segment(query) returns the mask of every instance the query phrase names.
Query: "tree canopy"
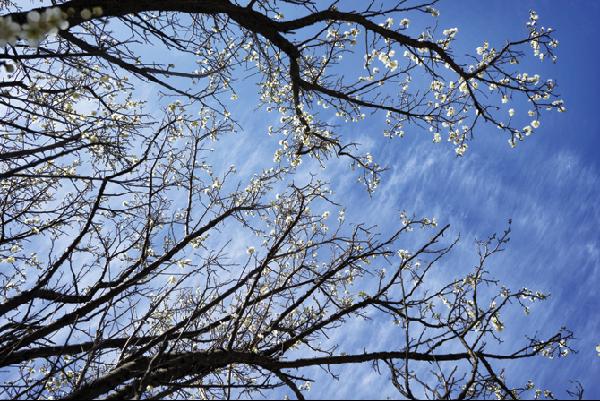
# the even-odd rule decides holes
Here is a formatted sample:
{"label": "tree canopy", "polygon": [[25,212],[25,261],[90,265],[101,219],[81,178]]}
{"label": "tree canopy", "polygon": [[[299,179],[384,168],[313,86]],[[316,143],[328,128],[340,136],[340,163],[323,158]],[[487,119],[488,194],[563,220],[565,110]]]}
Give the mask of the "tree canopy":
{"label": "tree canopy", "polygon": [[[17,399],[168,398],[237,398],[289,394],[301,399],[310,387],[314,366],[335,377],[336,365],[371,364],[406,398],[467,399],[552,396],[502,368],[504,362],[540,356],[567,356],[572,333],[560,328],[550,337],[531,336],[516,348],[503,342],[505,309],[529,307],[547,296],[527,288],[509,289],[493,278],[486,265],[509,243],[510,228],[477,244],[478,263],[466,276],[440,283],[435,272],[459,241],[434,219],[401,212],[395,232],[385,234],[368,222],[346,223],[343,206],[331,192],[325,174],[297,178],[303,160],[326,168],[331,159],[342,159],[370,192],[375,191],[385,168],[344,133],[344,126],[375,118],[386,122],[385,137],[403,137],[407,128],[418,127],[434,142],[448,141],[461,158],[481,126],[498,129],[513,148],[540,127],[543,112],[566,111],[554,81],[520,70],[522,59],[554,60],[557,41],[532,10],[523,30],[499,47],[484,41],[468,56],[455,55],[458,28],[438,28],[444,22],[433,1],[366,2],[293,0],[131,0],[57,1],[41,5],[0,1],[1,124],[0,145],[0,291],[0,397]],[[249,131],[231,110],[234,102],[278,119],[266,132],[250,132],[256,147],[275,150],[270,166],[256,171],[239,171],[222,139],[230,133]],[[356,348],[354,353],[340,352],[332,342],[354,319],[390,318],[399,326],[396,343],[383,349]],[[412,250],[405,247],[415,230],[428,232],[429,238]],[[426,16],[431,22],[413,35],[412,16]],[[253,84],[255,98],[240,97],[243,82]],[[256,239],[254,246],[240,246],[240,237]]]}

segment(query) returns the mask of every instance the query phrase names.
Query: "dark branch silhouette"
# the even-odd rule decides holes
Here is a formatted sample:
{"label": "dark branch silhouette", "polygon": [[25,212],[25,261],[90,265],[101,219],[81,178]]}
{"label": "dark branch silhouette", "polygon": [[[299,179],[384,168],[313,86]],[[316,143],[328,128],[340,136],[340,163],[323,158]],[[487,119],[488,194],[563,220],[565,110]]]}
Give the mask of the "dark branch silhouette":
{"label": "dark branch silhouette", "polygon": [[[404,0],[388,8],[371,2],[180,0],[56,1],[53,7],[26,9],[7,1],[1,2],[0,111],[3,132],[0,136],[0,291],[0,397],[16,399],[132,399],[253,397],[283,390],[300,399],[309,386],[305,368],[319,366],[333,376],[336,365],[369,364],[386,372],[402,397],[447,399],[518,398],[539,390],[504,373],[503,362],[541,356],[566,355],[572,334],[564,328],[547,338],[531,337],[515,349],[502,342],[504,310],[544,300],[546,295],[524,288],[513,290],[504,287],[488,273],[487,263],[508,245],[510,228],[477,244],[479,263],[466,275],[440,284],[444,259],[458,243],[432,219],[401,216],[396,231],[385,236],[368,224],[346,224],[342,210],[335,223],[326,209],[339,209],[326,184],[316,176],[303,181],[293,176],[304,157],[325,165],[331,157],[347,159],[371,192],[377,187],[383,168],[342,133],[342,123],[360,122],[370,112],[386,121],[386,137],[403,137],[405,127],[418,126],[430,131],[435,143],[447,138],[461,157],[480,125],[500,127],[513,147],[536,129],[544,109],[565,111],[553,81],[521,73],[516,69],[528,46],[535,57],[553,59],[556,42],[550,29],[540,28],[532,11],[523,36],[496,48],[485,43],[470,57],[456,57],[452,49],[458,30],[427,28],[418,36],[409,31],[409,15],[439,16],[434,4]],[[243,128],[227,108],[238,96],[236,83],[247,79],[257,84],[256,110],[279,113],[279,124],[268,131],[280,140],[272,167],[246,174],[212,165],[211,150],[225,135]],[[338,335],[356,319],[393,319],[400,335],[384,349],[360,349],[347,355],[321,341]],[[511,100],[529,100],[526,120],[502,109]],[[430,230],[429,241],[405,251],[415,229]],[[256,246],[239,247],[240,239],[255,238]],[[150,86],[153,99],[146,103],[142,88]],[[256,149],[268,140],[253,132]],[[173,64],[183,56],[197,65]],[[222,160],[229,160],[229,149],[220,149]]]}

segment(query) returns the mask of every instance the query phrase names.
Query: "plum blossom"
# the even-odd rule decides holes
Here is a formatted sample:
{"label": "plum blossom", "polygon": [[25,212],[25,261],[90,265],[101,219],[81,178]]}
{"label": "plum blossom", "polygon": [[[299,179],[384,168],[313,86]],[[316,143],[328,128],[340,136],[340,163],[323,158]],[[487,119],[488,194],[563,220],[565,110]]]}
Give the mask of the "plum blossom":
{"label": "plum blossom", "polygon": [[12,16],[0,17],[0,46],[4,46],[8,44],[15,44],[18,39],[26,40],[30,46],[35,47],[48,36],[54,35],[61,30],[68,29],[69,25],[66,14],[58,7],[50,7],[41,12],[33,10],[27,14],[27,21],[22,25],[12,20]]}
{"label": "plum blossom", "polygon": [[86,9],[81,10],[80,14],[82,19],[87,20],[91,19],[92,15],[92,11],[91,10],[86,8]]}
{"label": "plum blossom", "polygon": [[18,39],[19,35],[21,31],[21,25],[13,21],[11,16],[7,17],[0,17],[0,46],[3,47],[9,44],[14,45]]}
{"label": "plum blossom", "polygon": [[456,147],[455,150],[456,154],[461,157],[465,154],[468,148],[468,144],[467,143],[463,143]]}
{"label": "plum blossom", "polygon": [[411,256],[411,255],[408,251],[401,249],[397,251],[398,255],[403,261],[408,260]]}
{"label": "plum blossom", "polygon": [[20,37],[28,41],[30,46],[37,47],[44,38],[46,33],[44,30],[44,26],[41,21],[42,19],[40,13],[36,11],[32,11],[27,14],[27,22],[22,27],[22,32]]}

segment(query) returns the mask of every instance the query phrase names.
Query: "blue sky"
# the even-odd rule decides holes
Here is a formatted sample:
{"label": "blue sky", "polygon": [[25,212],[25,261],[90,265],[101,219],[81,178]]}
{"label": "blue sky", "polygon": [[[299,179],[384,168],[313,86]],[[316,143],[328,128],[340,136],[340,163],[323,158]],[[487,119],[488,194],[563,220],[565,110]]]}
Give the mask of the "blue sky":
{"label": "blue sky", "polygon": [[[507,320],[507,345],[523,340],[523,333],[549,333],[564,325],[575,331],[578,354],[559,360],[536,359],[508,366],[511,377],[525,381],[532,377],[537,385],[564,396],[570,380],[581,380],[588,398],[600,398],[600,360],[594,348],[600,341],[600,326],[598,288],[600,276],[600,205],[600,160],[597,156],[600,138],[595,117],[597,113],[596,95],[600,88],[597,70],[598,56],[590,43],[600,35],[596,22],[600,16],[600,1],[489,1],[464,0],[440,2],[440,28],[459,27],[456,55],[461,56],[461,49],[473,49],[485,39],[498,46],[523,34],[529,9],[539,12],[541,24],[554,28],[560,44],[557,63],[545,62],[532,64],[532,72],[556,80],[569,112],[544,114],[541,129],[515,149],[511,149],[494,127],[481,128],[466,157],[457,160],[451,146],[431,144],[430,137],[408,130],[405,138],[392,143],[385,141],[376,122],[360,133],[353,132],[380,163],[391,168],[383,177],[383,183],[371,200],[341,165],[331,164],[323,174],[331,181],[339,199],[345,199],[350,220],[376,222],[385,233],[400,209],[435,217],[442,223],[451,223],[453,234],[460,234],[463,240],[460,249],[448,263],[460,270],[472,266],[474,254],[473,240],[505,228],[508,219],[513,219],[513,235],[509,249],[495,262],[494,273],[502,282],[516,287],[525,286],[551,293],[550,300],[536,307],[530,317],[514,316],[512,322]],[[316,370],[317,380],[309,396],[317,398],[395,397],[385,373],[379,378],[367,367],[353,367],[339,369],[341,382],[333,385]],[[381,321],[366,325],[357,324],[345,329],[339,338],[343,345],[356,351],[381,349],[394,343],[394,330]],[[247,123],[259,124],[255,118],[248,116]]]}
{"label": "blue sky", "polygon": [[560,43],[558,64],[537,63],[536,72],[555,79],[568,108],[566,114],[550,114],[542,121],[544,129],[514,150],[500,144],[505,140],[482,134],[464,159],[457,159],[416,141],[411,142],[396,164],[406,164],[406,159],[425,154],[430,163],[417,163],[409,168],[396,167],[388,180],[401,179],[403,190],[413,195],[408,197],[418,209],[422,205],[453,225],[466,238],[499,229],[507,218],[513,218],[513,240],[504,258],[500,276],[504,281],[542,289],[553,294],[552,299],[529,318],[528,330],[539,330],[566,325],[575,331],[579,353],[567,359],[551,361],[536,359],[514,368],[521,372],[533,372],[541,385],[559,392],[570,380],[580,379],[586,390],[586,398],[599,398],[600,361],[594,349],[600,341],[600,302],[597,288],[600,277],[600,238],[597,227],[600,222],[600,159],[597,151],[600,140],[597,124],[593,121],[597,106],[595,98],[600,85],[597,70],[597,55],[588,49],[589,42],[600,34],[596,21],[600,15],[600,3],[592,1],[565,2],[557,1],[463,1],[440,3],[441,21],[444,26],[460,26],[457,42],[486,39],[501,43],[512,31],[517,33],[530,8],[539,12],[541,22],[556,29]]}
{"label": "blue sky", "polygon": [[[338,199],[347,207],[347,221],[376,223],[382,233],[389,233],[398,221],[398,211],[406,210],[417,215],[436,217],[441,224],[452,224],[451,233],[462,237],[461,245],[445,263],[449,278],[468,270],[476,263],[474,241],[505,228],[509,219],[513,220],[512,240],[506,252],[496,259],[492,267],[494,276],[512,288],[524,286],[552,294],[549,300],[533,308],[533,313],[526,318],[519,309],[515,315],[506,317],[505,349],[523,344],[525,334],[554,334],[562,325],[572,329],[577,337],[574,346],[580,353],[558,360],[536,358],[506,366],[510,377],[521,383],[533,378],[537,386],[564,396],[571,380],[579,380],[584,385],[586,398],[600,398],[600,360],[594,348],[600,343],[600,304],[597,287],[600,280],[600,204],[600,159],[597,154],[600,143],[600,133],[595,122],[596,95],[600,87],[596,56],[589,43],[600,35],[596,22],[600,16],[600,2],[530,1],[517,0],[495,1],[460,0],[440,2],[440,29],[459,27],[454,52],[459,59],[487,39],[492,46],[501,46],[506,40],[520,38],[526,33],[524,25],[531,9],[537,10],[542,25],[553,27],[560,42],[557,64],[536,61],[524,64],[528,71],[556,81],[568,111],[564,113],[543,113],[540,129],[515,149],[509,148],[506,137],[494,127],[481,126],[465,157],[457,158],[450,143],[432,144],[431,135],[409,127],[405,137],[390,142],[383,137],[384,121],[370,119],[367,124],[350,125],[342,128],[344,134],[360,142],[362,151],[369,151],[380,164],[390,168],[372,199],[348,169],[348,160],[330,161],[320,175],[330,181]],[[231,109],[244,131],[223,140],[217,147],[228,150],[228,157],[219,159],[219,152],[215,153],[215,165],[226,169],[233,155],[242,152],[244,158],[239,171],[251,173],[269,164],[276,141],[264,134],[268,125],[274,124],[279,116],[255,111],[251,95],[256,90],[250,80],[235,84],[240,88],[240,99]],[[307,375],[316,380],[308,396],[312,398],[366,398],[397,397],[386,372],[379,376],[368,366],[333,369],[340,375],[340,382],[333,382],[320,370],[316,369]],[[332,340],[349,352],[375,351],[394,347],[397,328],[387,321],[376,319],[368,323],[355,322],[341,330]],[[257,135],[266,136],[260,147],[255,147]],[[245,249],[245,239],[239,239],[239,249]],[[305,166],[299,174],[306,173],[310,166]]]}
{"label": "blue sky", "polygon": [[[431,136],[409,127],[406,137],[390,142],[383,137],[384,122],[371,119],[368,124],[345,126],[342,131],[362,144],[361,150],[370,152],[380,164],[389,167],[377,192],[371,198],[348,170],[348,160],[330,161],[320,175],[331,182],[337,198],[347,206],[347,221],[375,223],[384,235],[394,229],[400,210],[435,218],[442,224],[452,224],[451,233],[462,237],[461,245],[444,264],[449,277],[469,270],[475,262],[474,240],[505,229],[507,220],[513,219],[512,240],[507,250],[492,265],[494,276],[512,287],[524,286],[553,294],[550,300],[535,307],[530,317],[519,314],[506,317],[506,346],[521,344],[525,333],[551,334],[564,325],[575,332],[577,354],[561,360],[534,359],[507,366],[510,376],[523,382],[532,377],[538,386],[563,395],[571,380],[581,380],[588,398],[600,398],[600,360],[594,348],[600,343],[600,327],[598,287],[600,280],[600,159],[597,155],[600,147],[600,133],[595,120],[600,76],[593,42],[599,35],[600,1],[469,0],[447,0],[440,3],[440,28],[460,27],[455,46],[459,58],[486,40],[499,47],[505,40],[522,37],[530,8],[539,12],[541,24],[553,27],[560,42],[558,63],[547,62],[531,64],[531,72],[557,81],[560,94],[566,103],[567,113],[547,113],[543,115],[541,128],[514,150],[509,147],[505,136],[493,127],[480,127],[465,157],[457,159],[451,144],[432,144]],[[270,164],[276,140],[266,138],[266,127],[278,119],[277,115],[253,111],[255,104],[241,96],[231,109],[244,129],[238,134],[223,138],[217,148],[228,150],[227,157],[217,151],[213,157],[216,169],[229,167],[233,155],[238,155],[238,170],[249,175]],[[368,366],[337,368],[341,381],[333,384],[320,370],[313,370],[311,377],[316,380],[309,398],[366,398],[395,397],[386,372],[378,377]],[[349,352],[376,351],[394,347],[397,328],[387,321],[376,320],[369,323],[356,322],[343,328],[333,340]],[[235,238],[233,250],[245,254],[246,238]],[[249,80],[240,84],[242,92],[256,92]],[[255,139],[262,135],[264,140],[258,148]],[[309,165],[298,174],[306,173]]]}

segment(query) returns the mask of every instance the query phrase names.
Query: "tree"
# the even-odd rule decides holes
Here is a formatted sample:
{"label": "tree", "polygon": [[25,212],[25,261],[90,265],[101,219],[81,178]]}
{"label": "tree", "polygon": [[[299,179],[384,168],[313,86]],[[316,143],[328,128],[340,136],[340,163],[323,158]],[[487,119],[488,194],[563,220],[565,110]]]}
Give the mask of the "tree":
{"label": "tree", "polygon": [[[342,125],[327,117],[334,113],[340,122],[361,122],[368,112],[387,121],[386,137],[404,136],[404,126],[420,126],[431,133],[434,143],[446,137],[462,157],[478,126],[498,126],[513,147],[538,127],[543,109],[565,111],[552,81],[517,71],[528,46],[538,59],[554,58],[553,30],[540,27],[532,10],[524,37],[496,48],[484,42],[466,64],[451,51],[458,30],[427,28],[417,37],[408,36],[411,15],[429,15],[434,24],[440,14],[433,6],[404,0],[392,5],[359,2],[184,0],[69,0],[27,10],[3,0],[0,28],[2,80],[1,194],[0,279],[3,298],[0,304],[0,365],[3,369],[2,398],[117,398],[250,397],[283,387],[301,399],[311,379],[302,377],[306,367],[368,363],[389,373],[392,383],[405,398],[516,398],[537,391],[532,383],[518,383],[502,371],[502,361],[568,354],[571,333],[563,329],[548,338],[530,338],[517,350],[500,343],[501,354],[488,346],[502,337],[504,310],[514,305],[526,308],[547,296],[524,288],[510,291],[491,277],[485,265],[509,243],[509,229],[478,244],[479,263],[469,275],[437,286],[428,280],[458,241],[445,241],[448,226],[438,229],[435,220],[402,214],[396,232],[383,236],[367,224],[346,225],[342,209],[333,225],[326,209],[338,207],[327,186],[317,175],[301,184],[293,178],[304,158],[326,166],[328,158],[347,158],[371,192],[376,188],[383,168],[340,133]],[[224,135],[242,128],[228,109],[238,95],[237,83],[246,78],[258,84],[257,110],[278,112],[281,122],[268,133],[280,139],[272,167],[251,174],[229,167],[221,171],[211,164],[210,146],[218,146]],[[402,334],[392,349],[362,350],[350,355],[320,343],[354,319],[370,319],[375,316],[393,318]],[[432,230],[430,239],[412,251],[400,249],[414,228]],[[510,99],[529,108],[527,123],[497,106]],[[235,239],[248,232],[261,244],[242,250]],[[161,98],[155,102],[143,101],[143,85]],[[257,147],[269,141],[256,133]]]}

